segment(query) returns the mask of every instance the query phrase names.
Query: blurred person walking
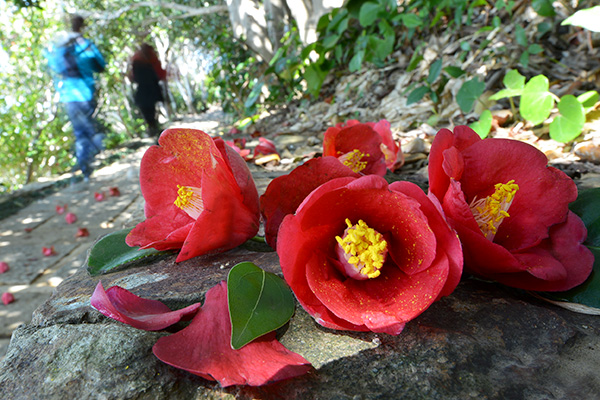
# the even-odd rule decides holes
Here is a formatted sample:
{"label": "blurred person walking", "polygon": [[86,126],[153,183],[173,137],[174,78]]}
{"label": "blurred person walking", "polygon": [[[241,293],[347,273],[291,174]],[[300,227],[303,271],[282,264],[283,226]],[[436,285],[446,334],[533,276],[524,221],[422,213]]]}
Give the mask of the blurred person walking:
{"label": "blurred person walking", "polygon": [[160,61],[153,47],[147,43],[143,43],[132,57],[129,74],[130,81],[137,83],[134,96],[134,101],[140,110],[147,125],[148,135],[152,137],[158,137],[160,133],[160,128],[157,120],[156,103],[164,101],[162,90],[159,81],[166,81],[166,70],[162,68]]}
{"label": "blurred person walking", "polygon": [[46,52],[49,66],[54,73],[55,83],[61,103],[65,104],[66,110],[73,127],[75,139],[75,155],[77,159],[79,169],[82,171],[85,181],[89,181],[92,170],[91,164],[96,154],[103,150],[103,144],[104,134],[98,132],[93,115],[96,105],[96,87],[95,74],[105,71],[106,62],[94,43],[81,35],[86,23],[81,15],[74,15],[71,19],[72,32],[64,32],[58,35],[50,50]]}

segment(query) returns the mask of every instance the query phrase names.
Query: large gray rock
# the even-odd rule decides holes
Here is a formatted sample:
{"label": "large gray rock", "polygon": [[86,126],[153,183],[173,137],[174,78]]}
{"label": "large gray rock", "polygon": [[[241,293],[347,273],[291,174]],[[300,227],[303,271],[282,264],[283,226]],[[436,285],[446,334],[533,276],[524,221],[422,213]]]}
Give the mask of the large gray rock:
{"label": "large gray rock", "polygon": [[[144,332],[106,318],[90,307],[89,298],[99,278],[90,278],[83,267],[78,273],[63,282],[49,300],[35,311],[32,322],[16,330],[0,370],[0,398],[7,399],[220,399],[226,398],[257,399],[483,399],[592,399],[600,393],[600,376],[597,365],[600,354],[600,321],[597,317],[574,313],[539,301],[526,293],[475,280],[464,280],[452,295],[441,300],[411,323],[397,336],[369,333],[338,332],[320,327],[300,307],[281,338],[283,344],[313,362],[314,369],[305,376],[259,388],[245,387],[220,388],[217,384],[164,364],[154,357],[151,349],[156,340],[169,332]],[[239,248],[222,255],[200,257],[177,264],[169,257],[101,277],[104,286],[120,285],[143,297],[159,299],[174,309],[200,301],[208,289],[225,278],[230,268],[240,261],[251,261],[268,271],[277,272],[279,268],[276,254]]]}

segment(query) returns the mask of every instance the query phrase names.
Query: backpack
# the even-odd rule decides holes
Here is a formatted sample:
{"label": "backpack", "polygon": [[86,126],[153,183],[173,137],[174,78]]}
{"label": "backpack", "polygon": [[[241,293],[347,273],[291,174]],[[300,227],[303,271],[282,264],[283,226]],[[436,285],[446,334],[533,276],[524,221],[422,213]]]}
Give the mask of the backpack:
{"label": "backpack", "polygon": [[58,72],[64,77],[78,78],[82,76],[77,63],[77,58],[76,45],[77,37],[69,41],[64,45],[57,49],[57,58],[61,59],[62,69]]}

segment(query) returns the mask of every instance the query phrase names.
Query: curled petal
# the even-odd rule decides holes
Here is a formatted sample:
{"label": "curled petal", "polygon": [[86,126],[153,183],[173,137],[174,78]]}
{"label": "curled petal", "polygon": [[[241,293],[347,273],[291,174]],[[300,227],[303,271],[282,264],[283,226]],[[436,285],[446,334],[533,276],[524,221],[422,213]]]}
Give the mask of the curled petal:
{"label": "curled petal", "polygon": [[182,320],[190,319],[200,308],[200,302],[179,310],[172,311],[165,305],[159,301],[146,299],[137,296],[123,288],[118,286],[114,286],[105,291],[100,281],[91,298],[91,306],[106,316],[131,326],[135,328],[150,331],[161,330]]}
{"label": "curled petal", "polygon": [[206,300],[202,309],[194,318],[189,326],[175,334],[160,338],[153,348],[154,354],[162,361],[177,368],[185,370],[209,380],[216,380],[224,387],[235,385],[260,386],[272,382],[299,376],[309,371],[311,366],[303,357],[288,350],[276,340],[274,332],[263,336],[237,350],[231,349],[231,327],[227,302],[227,287],[224,281],[206,292]]}

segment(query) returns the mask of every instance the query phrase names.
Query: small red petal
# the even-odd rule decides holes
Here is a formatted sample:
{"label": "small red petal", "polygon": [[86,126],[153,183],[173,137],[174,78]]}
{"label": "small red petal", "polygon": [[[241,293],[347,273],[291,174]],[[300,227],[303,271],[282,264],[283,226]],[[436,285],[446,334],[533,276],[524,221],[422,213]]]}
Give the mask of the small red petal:
{"label": "small red petal", "polygon": [[70,212],[65,215],[65,222],[66,220],[67,224],[71,224],[75,223],[78,219],[76,215],[73,213]]}
{"label": "small red petal", "polygon": [[89,236],[89,232],[87,228],[78,228],[78,230],[75,236],[76,237],[87,237]]}
{"label": "small red petal", "polygon": [[67,204],[63,205],[57,205],[56,208],[56,212],[59,214],[63,214],[67,209]]}
{"label": "small red petal", "polygon": [[200,303],[196,303],[180,310],[172,311],[165,305],[159,301],[141,298],[126,290],[118,286],[114,286],[105,291],[101,283],[99,281],[90,301],[92,306],[106,316],[131,326],[138,329],[152,331],[161,330],[182,320],[190,319],[200,308]]}
{"label": "small red petal", "polygon": [[105,197],[104,193],[100,192],[95,192],[94,195],[95,200],[98,201],[102,201],[106,198]]}
{"label": "small red petal", "polygon": [[47,257],[49,256],[56,255],[56,253],[54,247],[55,246],[50,246],[52,247],[43,247],[42,250],[43,255]]}
{"label": "small red petal", "polygon": [[10,270],[9,265],[5,262],[0,262],[0,273],[4,273]]}
{"label": "small red petal", "polygon": [[32,232],[33,230],[33,228],[24,228],[24,231],[28,233]]}
{"label": "small red petal", "polygon": [[109,190],[109,195],[112,196],[119,196],[121,195],[119,190],[118,187],[110,187]]}
{"label": "small red petal", "polygon": [[4,305],[7,305],[13,302],[14,302],[15,299],[13,294],[11,293],[6,292],[2,294],[1,298]]}

